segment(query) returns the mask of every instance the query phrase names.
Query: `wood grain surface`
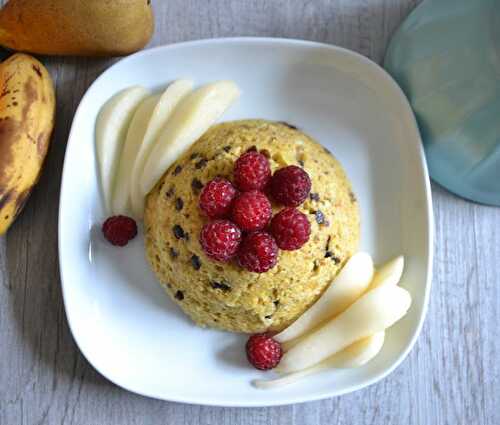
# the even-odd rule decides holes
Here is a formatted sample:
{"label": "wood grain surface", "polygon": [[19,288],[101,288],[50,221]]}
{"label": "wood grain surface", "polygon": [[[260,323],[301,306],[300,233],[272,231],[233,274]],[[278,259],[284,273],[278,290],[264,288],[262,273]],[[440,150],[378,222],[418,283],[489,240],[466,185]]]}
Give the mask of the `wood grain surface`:
{"label": "wood grain surface", "polygon": [[[6,236],[0,239],[0,425],[35,424],[100,424],[259,425],[414,424],[418,425],[451,424],[500,424],[500,209],[476,205],[460,199],[433,185],[436,228],[434,278],[429,312],[420,338],[406,361],[388,378],[364,390],[343,397],[287,407],[245,409],[200,407],[152,400],[126,392],[101,377],[82,357],[71,336],[64,313],[58,271],[57,240],[57,212],[61,171],[68,133],[74,112],[85,90],[114,60],[77,58],[43,58],[56,82],[58,100],[56,129],[48,160],[40,182],[21,216]],[[155,0],[157,30],[151,46],[201,38],[235,36],[265,36],[298,38],[332,43],[354,50],[380,62],[391,34],[418,2],[413,0]]]}

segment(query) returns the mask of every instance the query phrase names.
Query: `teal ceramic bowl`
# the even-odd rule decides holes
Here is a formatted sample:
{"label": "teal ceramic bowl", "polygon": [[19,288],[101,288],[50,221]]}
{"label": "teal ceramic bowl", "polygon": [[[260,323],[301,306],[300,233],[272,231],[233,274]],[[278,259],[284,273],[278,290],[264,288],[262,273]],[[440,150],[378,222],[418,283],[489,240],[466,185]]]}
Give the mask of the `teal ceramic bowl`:
{"label": "teal ceramic bowl", "polygon": [[385,67],[401,86],[409,99],[418,121],[431,177],[449,190],[463,197],[482,203],[500,206],[500,0],[425,0],[411,14],[395,34],[389,46],[385,60]]}

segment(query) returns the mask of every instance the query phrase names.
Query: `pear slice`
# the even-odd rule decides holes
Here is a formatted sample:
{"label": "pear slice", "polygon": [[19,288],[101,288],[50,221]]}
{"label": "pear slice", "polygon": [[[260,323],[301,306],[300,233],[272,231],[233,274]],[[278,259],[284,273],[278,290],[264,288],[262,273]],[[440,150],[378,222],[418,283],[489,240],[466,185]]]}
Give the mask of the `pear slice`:
{"label": "pear slice", "polygon": [[299,371],[315,365],[359,340],[385,330],[404,316],[411,305],[411,297],[408,291],[397,286],[385,285],[368,292],[360,298],[345,311],[302,340],[295,346],[285,353],[277,369],[282,373]]}
{"label": "pear slice", "polygon": [[350,368],[359,367],[367,363],[377,355],[381,350],[385,340],[385,332],[381,331],[373,335],[360,340],[352,344],[343,350],[312,367],[297,372],[293,372],[275,379],[269,380],[255,380],[251,383],[256,387],[262,389],[270,389],[280,387],[291,384],[305,377],[322,371],[326,369],[337,368]]}
{"label": "pear slice", "polygon": [[382,349],[385,339],[385,331],[381,331],[357,341],[341,351],[335,354],[328,359],[326,361],[329,367],[341,369],[344,368],[353,368],[362,366],[374,358]]}
{"label": "pear slice", "polygon": [[145,88],[139,86],[135,86],[126,89],[118,93],[105,103],[100,112],[97,118],[96,127],[96,151],[105,206],[108,213],[111,211],[111,199],[114,186],[117,167],[130,122],[139,104],[150,94]]}
{"label": "pear slice", "polygon": [[370,285],[369,290],[374,289],[380,286],[385,285],[397,285],[401,279],[404,268],[404,256],[398,256],[385,264],[377,270],[372,281]]}
{"label": "pear slice", "polygon": [[140,188],[140,177],[144,169],[145,163],[153,147],[158,141],[158,137],[162,129],[166,124],[169,118],[176,107],[183,98],[192,91],[194,85],[194,81],[182,79],[183,80],[176,80],[167,87],[161,96],[152,114],[145,132],[143,140],[136,157],[131,171],[130,188],[131,203],[133,214],[137,219],[141,219],[143,214],[144,200]]}
{"label": "pear slice", "polygon": [[220,81],[200,87],[182,100],[162,130],[159,136],[159,141],[152,150],[146,162],[141,179],[141,193],[144,198],[174,161],[178,159],[194,142],[206,132],[239,96],[240,92],[236,84],[231,81]]}
{"label": "pear slice", "polygon": [[[373,278],[374,270],[372,258],[367,253],[359,252],[351,257],[328,288],[322,295],[315,304],[287,328],[273,338],[282,343],[284,343],[305,335],[328,320],[342,312],[358,299],[366,290]],[[294,344],[286,344],[285,349],[289,348]]]}
{"label": "pear slice", "polygon": [[136,157],[141,145],[154,109],[157,104],[160,97],[159,95],[153,95],[143,100],[135,112],[129,126],[119,162],[115,185],[112,198],[112,211],[114,215],[122,214],[129,215],[130,205],[130,196],[131,174]]}

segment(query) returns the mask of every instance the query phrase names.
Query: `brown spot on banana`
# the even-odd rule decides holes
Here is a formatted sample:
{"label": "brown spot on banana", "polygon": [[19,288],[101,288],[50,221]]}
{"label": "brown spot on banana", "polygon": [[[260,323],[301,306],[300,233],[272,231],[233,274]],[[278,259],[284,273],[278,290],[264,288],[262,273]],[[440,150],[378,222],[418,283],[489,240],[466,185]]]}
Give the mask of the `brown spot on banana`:
{"label": "brown spot on banana", "polygon": [[12,198],[15,192],[13,191],[15,190],[11,190],[1,196],[0,199],[0,210],[3,209]]}
{"label": "brown spot on banana", "polygon": [[40,157],[40,158],[44,158],[47,152],[48,148],[48,143],[47,136],[45,132],[41,132],[38,136],[36,146],[37,144],[37,152]]}
{"label": "brown spot on banana", "polygon": [[22,112],[22,117],[23,121],[27,119],[29,110],[34,103],[38,100],[38,94],[36,89],[34,85],[35,84],[31,76],[25,83],[23,89],[23,93],[25,97],[25,103]]}
{"label": "brown spot on banana", "polygon": [[13,151],[14,145],[10,142],[18,137],[19,137],[20,127],[18,122],[9,117],[4,117],[0,122],[0,182],[5,182],[10,174],[8,171],[9,165],[13,163]]}
{"label": "brown spot on banana", "polygon": [[29,188],[28,188],[18,195],[15,201],[15,208],[14,219],[18,217],[25,205],[31,193],[33,186]]}
{"label": "brown spot on banana", "polygon": [[42,74],[40,69],[38,65],[32,65],[32,68],[38,76],[38,77],[42,78]]}

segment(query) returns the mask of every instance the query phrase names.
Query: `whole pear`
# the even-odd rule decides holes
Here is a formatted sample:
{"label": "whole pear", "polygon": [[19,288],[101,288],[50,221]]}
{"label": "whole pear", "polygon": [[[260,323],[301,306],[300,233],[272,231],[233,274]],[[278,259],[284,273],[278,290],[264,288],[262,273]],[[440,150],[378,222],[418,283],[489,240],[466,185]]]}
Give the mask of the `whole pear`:
{"label": "whole pear", "polygon": [[39,54],[56,55],[103,56],[125,55],[141,49],[148,43],[154,31],[154,18],[150,0],[10,0],[0,11],[0,45],[15,50]]}

